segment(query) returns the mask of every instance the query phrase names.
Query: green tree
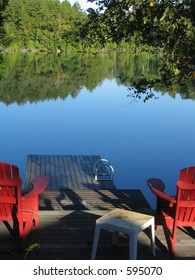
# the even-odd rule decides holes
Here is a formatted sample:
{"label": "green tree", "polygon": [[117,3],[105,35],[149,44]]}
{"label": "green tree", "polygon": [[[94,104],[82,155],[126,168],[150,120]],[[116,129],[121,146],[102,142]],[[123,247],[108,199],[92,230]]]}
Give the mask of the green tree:
{"label": "green tree", "polygon": [[[166,84],[168,90],[172,89],[176,83],[180,83],[180,87],[184,88],[189,81],[195,77],[195,55],[194,51],[195,39],[195,0],[135,0],[102,0],[98,1],[92,0],[88,0],[91,2],[95,2],[99,5],[99,9],[93,12],[100,16],[105,22],[109,20],[110,25],[112,25],[113,29],[110,35],[114,41],[118,42],[122,40],[135,32],[142,35],[142,41],[161,50],[163,64],[161,70],[161,76],[160,80],[147,81],[144,77],[140,84],[145,83],[145,90],[148,91],[148,85],[150,86],[160,82]],[[138,94],[143,90],[143,86],[138,89]]]}
{"label": "green tree", "polygon": [[68,47],[70,48],[79,45],[80,41],[80,27],[87,16],[81,9],[79,5],[74,5],[72,8],[68,0],[61,2],[57,0],[10,0],[3,7],[3,9],[0,15],[0,33],[2,37],[2,42],[5,47],[18,48],[20,49],[25,48],[34,48],[52,50],[60,46],[65,49]]}

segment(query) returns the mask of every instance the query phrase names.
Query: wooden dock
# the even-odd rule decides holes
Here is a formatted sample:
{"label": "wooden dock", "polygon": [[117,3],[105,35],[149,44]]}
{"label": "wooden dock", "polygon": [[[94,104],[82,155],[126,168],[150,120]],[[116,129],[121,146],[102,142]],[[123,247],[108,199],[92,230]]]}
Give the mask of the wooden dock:
{"label": "wooden dock", "polygon": [[[95,176],[93,168],[96,162],[102,158],[97,155],[83,155],[85,156],[77,155],[28,155],[24,185],[24,189],[30,189],[30,184],[32,180],[35,176],[49,176],[50,180],[47,190],[58,189],[115,189],[115,186],[112,180],[95,180]],[[102,173],[107,173],[108,171],[106,168],[102,167]]]}
{"label": "wooden dock", "polygon": [[[65,211],[40,211],[39,227],[32,230],[27,240],[27,246],[29,246],[37,243],[39,248],[32,250],[27,257],[27,259],[38,260],[90,260],[91,256],[96,219],[108,212],[104,210],[81,211],[67,210]],[[96,259],[101,260],[128,260],[129,254],[129,247],[128,236],[121,234],[120,237],[118,247],[112,247],[112,232],[102,230],[101,232]],[[141,232],[138,236],[138,260],[166,260],[171,259],[168,252],[165,237],[161,227],[156,233],[156,255],[154,258],[152,255],[147,231]],[[179,227],[177,236],[176,251],[175,259],[191,260],[195,260],[195,238],[193,230],[186,232]],[[18,250],[18,243],[9,233],[3,223],[0,223],[0,259],[11,260],[23,259],[24,255],[20,254]]]}
{"label": "wooden dock", "polygon": [[[146,209],[151,208],[140,190],[117,190],[111,177],[107,176],[105,181],[103,176],[98,176],[98,180],[95,179],[94,168],[94,164],[102,158],[96,155],[87,156],[69,155],[29,155],[27,159],[27,163],[25,179],[25,185],[24,190],[30,190],[30,183],[35,176],[47,176],[51,179],[46,191],[39,196],[39,210],[109,210],[118,207],[126,209]],[[106,166],[101,166],[101,174],[109,174],[109,171]]]}
{"label": "wooden dock", "polygon": [[40,195],[39,200],[39,209],[42,210],[88,210],[111,210],[115,208],[132,209],[149,209],[150,207],[147,201],[140,190],[136,189],[130,190],[119,190],[115,189],[109,190],[91,190],[82,189],[74,190],[66,189],[64,190],[50,190],[46,191]]}
{"label": "wooden dock", "polygon": [[[36,176],[44,175],[50,177],[50,183],[47,190],[39,196],[39,227],[32,229],[27,241],[27,247],[36,243],[40,246],[29,253],[26,259],[39,260],[89,260],[91,257],[92,246],[96,219],[105,214],[116,207],[125,209],[129,209],[143,213],[154,214],[145,198],[139,189],[117,190],[112,180],[95,180],[94,176],[93,167],[95,162],[100,159],[100,156],[67,156],[31,155],[28,156],[25,180],[25,186],[24,193],[30,189],[30,182]],[[129,253],[129,242],[126,235],[120,235],[119,247],[111,247],[112,236],[111,232],[106,231],[102,231],[97,253],[97,259],[104,260],[122,260],[128,259]],[[150,244],[147,231],[141,232],[138,237],[138,259],[144,260],[149,259],[159,260],[170,259],[167,248],[165,237],[161,226],[160,230],[156,232],[156,257],[151,256]],[[195,232],[193,228],[186,231],[182,229],[178,229],[175,259],[195,259]],[[9,260],[23,259],[25,257],[18,250],[19,242],[11,236],[4,224],[0,222],[0,259]]]}

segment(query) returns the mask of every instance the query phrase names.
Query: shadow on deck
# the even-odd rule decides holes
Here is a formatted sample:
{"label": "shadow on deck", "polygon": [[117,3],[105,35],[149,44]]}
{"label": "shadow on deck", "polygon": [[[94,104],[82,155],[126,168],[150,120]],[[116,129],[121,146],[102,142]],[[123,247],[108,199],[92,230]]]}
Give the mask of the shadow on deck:
{"label": "shadow on deck", "polygon": [[46,191],[40,195],[39,202],[39,209],[42,210],[110,210],[115,208],[132,209],[150,209],[150,206],[140,190],[120,190],[114,189],[108,190],[96,189],[98,190],[88,189],[77,189],[73,190],[69,189],[61,189],[57,190],[50,190]]}
{"label": "shadow on deck", "polygon": [[[69,195],[64,191],[56,190],[57,194],[45,193],[40,200],[40,208],[45,210],[40,210],[40,218],[39,227],[32,229],[27,241],[27,246],[38,243],[40,247],[30,252],[27,258],[35,260],[90,260],[91,256],[92,245],[96,219],[108,212],[114,208],[119,207],[125,209],[130,209],[144,213],[152,214],[152,210],[147,207],[140,198],[139,191],[133,190],[123,191],[111,190],[104,190],[92,191],[78,190],[74,192],[69,190]],[[127,260],[129,255],[128,248],[128,240],[127,236],[121,234],[118,247],[112,247],[112,236],[111,232],[102,230],[96,257],[101,260]],[[150,244],[147,231],[140,233],[138,237],[138,259],[159,259],[157,260],[169,259],[169,255],[167,250],[165,238],[161,228],[156,234],[156,257],[154,258],[151,253]],[[18,243],[8,232],[3,223],[0,223],[0,259],[12,260],[25,258],[18,252]],[[195,252],[194,231],[189,231],[187,235],[183,230],[178,230],[178,234],[175,259],[195,259]],[[70,201],[70,205],[59,203],[59,201]],[[55,206],[52,202],[59,206],[60,204],[60,210],[54,210]],[[48,204],[44,200],[49,199],[51,209],[47,208]],[[81,203],[85,198],[85,204]],[[137,203],[139,199],[143,202]]]}

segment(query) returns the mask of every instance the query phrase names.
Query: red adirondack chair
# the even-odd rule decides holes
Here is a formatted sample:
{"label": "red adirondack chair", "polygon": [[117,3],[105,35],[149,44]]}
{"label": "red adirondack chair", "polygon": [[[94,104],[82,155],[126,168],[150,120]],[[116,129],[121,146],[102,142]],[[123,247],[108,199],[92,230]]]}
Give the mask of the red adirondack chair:
{"label": "red adirondack chair", "polygon": [[170,196],[164,193],[165,186],[161,179],[151,178],[146,181],[151,190],[156,196],[156,215],[155,220],[156,230],[158,227],[158,225],[162,224],[166,239],[170,255],[175,256],[175,248],[177,229],[179,227],[191,227],[195,226],[195,166],[183,169],[180,172],[179,179],[176,184],[177,188],[177,192],[176,196]]}
{"label": "red adirondack chair", "polygon": [[[38,195],[43,192],[46,188],[49,181],[47,177],[36,177],[32,182],[32,190],[28,193],[22,197],[22,191],[21,189],[22,181],[19,176],[19,170],[17,166],[11,165],[8,163],[4,163],[0,162],[0,218],[11,232],[14,233],[16,228],[21,241],[22,248],[24,248],[26,238],[30,231],[32,226],[38,226]],[[10,222],[13,222],[13,227],[11,227]]]}

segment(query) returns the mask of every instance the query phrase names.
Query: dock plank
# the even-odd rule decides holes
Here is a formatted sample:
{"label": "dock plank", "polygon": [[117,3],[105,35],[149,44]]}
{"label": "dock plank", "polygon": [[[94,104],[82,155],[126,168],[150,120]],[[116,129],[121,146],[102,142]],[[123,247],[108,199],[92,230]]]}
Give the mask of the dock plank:
{"label": "dock plank", "polygon": [[59,170],[58,171],[60,175],[61,179],[61,186],[65,185],[64,184],[64,182],[67,182],[67,177],[66,173],[64,169],[63,156],[59,156]]}
{"label": "dock plank", "polygon": [[61,189],[57,190],[48,190],[43,193],[39,196],[39,210],[55,210],[53,211],[61,210],[92,210],[96,209],[103,210],[110,210],[115,208],[132,209],[149,209],[150,207],[147,201],[140,190],[133,189],[129,190],[122,190],[112,189],[108,190],[102,189],[103,190],[81,189]]}
{"label": "dock plank", "polygon": [[25,178],[24,183],[24,189],[30,189],[32,179],[36,176],[48,176],[50,179],[50,181],[47,189],[59,189],[63,188],[74,189],[115,189],[114,181],[95,180],[93,172],[93,166],[97,160],[101,159],[101,157],[97,155],[60,155],[28,155],[27,161]]}
{"label": "dock plank", "polygon": [[[39,227],[32,229],[30,234],[27,239],[27,246],[34,244],[39,244],[39,248],[32,250],[26,259],[37,260],[90,260],[91,256],[96,219],[105,214],[109,211],[96,210],[90,211],[71,211],[66,211],[40,211]],[[126,235],[120,235],[118,247],[112,247],[112,232],[102,230],[101,233],[97,252],[96,259],[101,260],[128,260],[129,254],[129,241]],[[161,225],[158,231],[156,231],[156,256],[152,257],[149,239],[146,232],[141,232],[138,236],[138,260],[172,260],[168,253],[166,241]],[[5,226],[1,222],[0,227],[1,236],[0,237],[0,260],[10,260],[23,259],[23,255],[20,254],[18,248],[19,243],[11,236]],[[194,239],[183,231],[178,228],[175,259],[190,260],[195,260],[195,244]]]}
{"label": "dock plank", "polygon": [[73,189],[82,188],[82,182],[80,186],[79,185],[79,180],[78,176],[77,172],[78,173],[76,169],[75,164],[73,157],[74,156],[69,156],[67,157],[70,170],[70,172],[72,180],[72,187]]}
{"label": "dock plank", "polygon": [[88,163],[88,156],[82,156],[84,157],[79,157],[79,159],[80,165],[84,175],[86,178],[86,187],[90,189],[92,185],[95,189],[94,185],[95,186],[97,182],[95,182],[94,177],[94,176],[91,171],[91,164]]}

